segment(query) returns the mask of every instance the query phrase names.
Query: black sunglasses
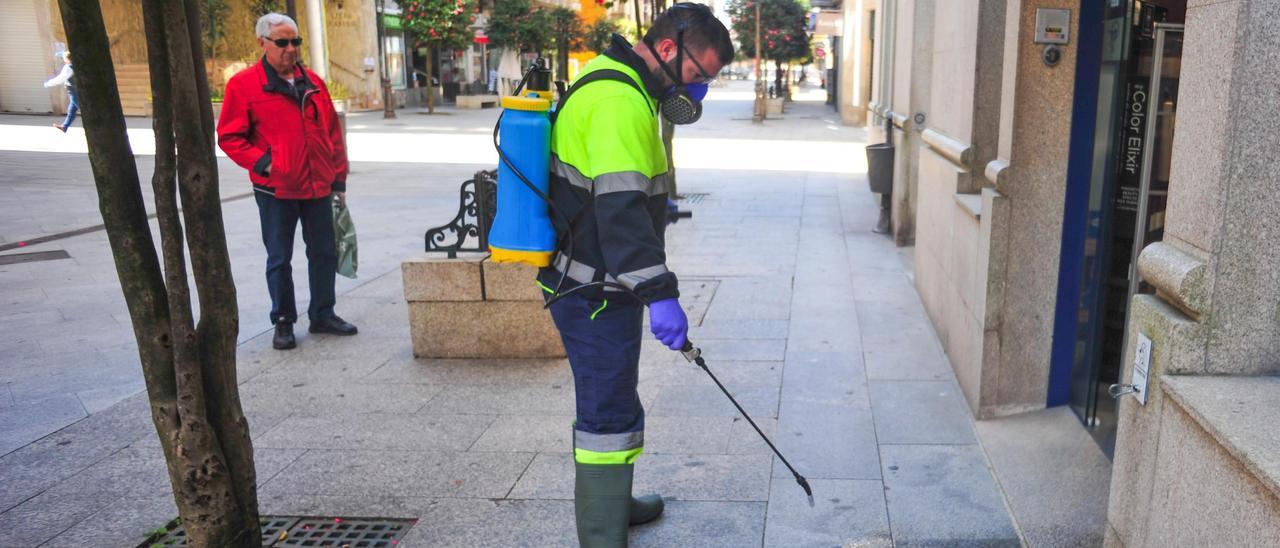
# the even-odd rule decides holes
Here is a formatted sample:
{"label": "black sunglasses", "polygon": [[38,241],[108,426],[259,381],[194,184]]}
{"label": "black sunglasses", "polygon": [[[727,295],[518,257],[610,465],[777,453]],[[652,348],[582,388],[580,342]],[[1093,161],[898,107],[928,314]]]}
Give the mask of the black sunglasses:
{"label": "black sunglasses", "polygon": [[273,39],[275,40],[269,39],[267,40],[273,43],[280,48],[284,48],[291,43],[294,47],[300,47],[304,40],[300,37],[290,39],[285,38]]}

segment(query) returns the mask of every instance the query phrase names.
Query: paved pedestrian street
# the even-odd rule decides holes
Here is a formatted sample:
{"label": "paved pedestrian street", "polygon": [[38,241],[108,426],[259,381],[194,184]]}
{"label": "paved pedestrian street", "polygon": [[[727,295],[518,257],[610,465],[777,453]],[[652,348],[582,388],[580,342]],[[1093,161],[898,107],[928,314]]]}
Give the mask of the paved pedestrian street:
{"label": "paved pedestrian street", "polygon": [[[753,126],[749,83],[734,82],[711,91],[702,123],[678,129],[676,161],[683,207],[694,214],[668,229],[669,266],[680,278],[694,342],[720,379],[814,488],[812,509],[787,470],[703,372],[647,336],[642,355],[640,393],[647,412],[646,447],[636,466],[636,493],[658,492],[669,500],[661,520],[631,529],[632,547],[1019,546],[1019,539],[949,365],[913,285],[910,255],[873,232],[879,208],[864,179],[864,130],[843,126],[817,90],[805,90],[782,117]],[[302,320],[297,350],[273,351],[257,215],[244,171],[221,157],[223,205],[241,316],[238,361],[241,394],[253,438],[263,514],[417,518],[401,546],[574,546],[572,441],[573,386],[566,360],[426,360],[413,358],[399,262],[422,253],[424,230],[450,220],[458,206],[458,186],[474,172],[494,166],[490,133],[497,111],[455,111],[429,116],[407,109],[388,122],[377,112],[348,116],[352,169],[348,197],[360,239],[360,279],[339,278],[337,312],[361,329],[350,339],[307,334]],[[104,233],[100,229],[0,252],[0,418],[0,546],[133,546],[177,515],[147,403],[128,317]],[[65,233],[100,223],[81,131],[59,134],[44,117],[0,116],[0,246]],[[294,262],[299,308],[306,308],[305,256],[299,240]],[[131,121],[135,151],[148,152],[149,122]],[[15,263],[11,255],[64,250],[69,258]],[[144,182],[151,176],[151,156],[138,157]]]}

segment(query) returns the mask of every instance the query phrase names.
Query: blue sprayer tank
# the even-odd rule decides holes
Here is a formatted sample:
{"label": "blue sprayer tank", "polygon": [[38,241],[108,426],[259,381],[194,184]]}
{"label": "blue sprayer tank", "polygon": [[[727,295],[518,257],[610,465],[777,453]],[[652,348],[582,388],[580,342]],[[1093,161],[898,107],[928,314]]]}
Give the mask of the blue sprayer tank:
{"label": "blue sprayer tank", "polygon": [[[550,218],[550,206],[528,187],[504,162],[500,161],[497,182],[497,212],[488,239],[492,260],[496,262],[521,262],[540,267],[549,266],[556,244],[556,234]],[[500,146],[512,163],[532,184],[545,194],[549,192],[549,172],[551,125],[548,113],[552,104],[549,98],[539,98],[537,93],[528,93],[524,96],[511,96],[502,98],[503,111],[499,132]]]}

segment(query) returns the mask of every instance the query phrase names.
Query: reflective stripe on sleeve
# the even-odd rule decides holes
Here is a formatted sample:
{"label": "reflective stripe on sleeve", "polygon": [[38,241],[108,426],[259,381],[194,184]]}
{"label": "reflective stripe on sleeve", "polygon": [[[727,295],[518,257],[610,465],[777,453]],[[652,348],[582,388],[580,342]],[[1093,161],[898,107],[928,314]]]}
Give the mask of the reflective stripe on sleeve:
{"label": "reflective stripe on sleeve", "polygon": [[647,195],[651,185],[651,179],[638,172],[614,172],[600,175],[595,178],[595,196],[602,196],[608,194],[622,192],[641,192]]}
{"label": "reflective stripe on sleeve", "polygon": [[627,287],[633,289],[637,286],[651,279],[669,272],[665,264],[660,264],[620,274],[618,278],[620,282]]}
{"label": "reflective stripe on sleeve", "polygon": [[573,166],[563,162],[553,155],[551,169],[553,173],[566,179],[573,186],[589,192],[591,191],[592,181]]}
{"label": "reflective stripe on sleeve", "polygon": [[[576,282],[583,284],[593,281],[596,272],[595,268],[575,260],[568,268],[568,277]],[[554,267],[558,272],[565,273],[566,264],[570,262],[566,254],[557,254],[554,263]]]}

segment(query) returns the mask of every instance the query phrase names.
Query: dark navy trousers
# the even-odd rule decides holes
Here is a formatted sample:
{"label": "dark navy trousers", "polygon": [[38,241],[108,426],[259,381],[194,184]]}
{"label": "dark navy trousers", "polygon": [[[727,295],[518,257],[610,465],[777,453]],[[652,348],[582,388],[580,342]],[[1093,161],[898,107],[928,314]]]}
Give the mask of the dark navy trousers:
{"label": "dark navy trousers", "polygon": [[254,192],[260,215],[263,242],[267,250],[266,278],[272,302],[270,318],[273,325],[282,319],[291,323],[297,320],[291,264],[296,226],[301,222],[307,257],[310,293],[308,316],[312,322],[334,316],[335,294],[335,280],[337,260],[331,196],[305,200],[278,199],[264,192]]}
{"label": "dark navy trousers", "polygon": [[[633,299],[623,296],[609,300],[606,307],[603,302],[570,295],[551,305],[551,314],[562,338],[574,377],[576,400],[576,437],[581,443],[583,435],[642,433],[644,428],[644,412],[637,389],[644,307]],[[628,449],[643,442],[641,434],[634,441],[612,449]]]}

